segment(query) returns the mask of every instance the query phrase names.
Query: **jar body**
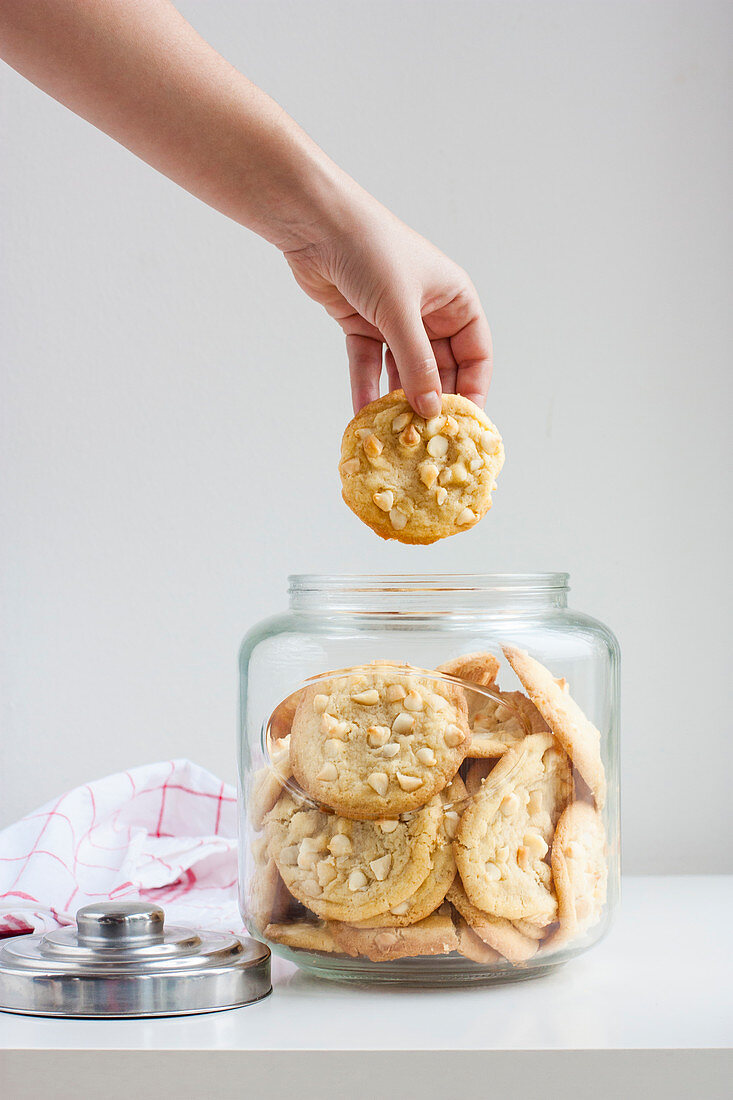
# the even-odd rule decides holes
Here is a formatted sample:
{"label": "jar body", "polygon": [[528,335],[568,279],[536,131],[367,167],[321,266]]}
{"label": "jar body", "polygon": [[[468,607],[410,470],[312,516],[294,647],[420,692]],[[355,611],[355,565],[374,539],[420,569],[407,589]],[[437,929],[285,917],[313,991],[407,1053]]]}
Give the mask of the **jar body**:
{"label": "jar body", "polygon": [[[590,947],[606,933],[619,895],[618,762],[619,650],[613,634],[601,623],[567,607],[565,574],[502,577],[292,578],[290,611],[251,630],[243,642],[240,657],[240,907],[249,932],[309,972],[336,979],[433,984],[515,980],[543,973]],[[422,694],[464,688],[471,745],[452,785],[441,790],[443,846],[433,850],[431,901],[406,917],[404,899],[378,912],[329,906],[329,876],[334,875],[333,832],[341,830],[358,846],[374,823],[365,826],[358,811],[329,804],[308,772],[293,777],[289,745],[311,715],[294,711],[309,690],[323,701],[334,687],[333,670],[355,670],[370,681],[374,661],[415,668]],[[493,655],[501,664],[497,678],[480,689],[456,658],[477,653]],[[536,666],[515,672],[502,649],[525,652],[551,674],[560,694],[545,700]],[[520,734],[485,752],[480,747],[487,728],[498,728],[496,714]],[[356,902],[374,886],[370,848],[356,877]],[[538,781],[529,758],[559,764],[564,780],[550,788],[547,767]],[[539,915],[523,892],[528,881],[552,908]],[[386,795],[384,816],[408,830],[415,813],[393,813]],[[585,718],[601,733],[596,750],[589,744]],[[446,685],[428,676],[449,661]],[[533,819],[526,815],[545,798],[545,808]],[[506,813],[516,807],[519,833]],[[360,736],[355,724],[346,739]],[[440,877],[433,868],[442,860]]]}

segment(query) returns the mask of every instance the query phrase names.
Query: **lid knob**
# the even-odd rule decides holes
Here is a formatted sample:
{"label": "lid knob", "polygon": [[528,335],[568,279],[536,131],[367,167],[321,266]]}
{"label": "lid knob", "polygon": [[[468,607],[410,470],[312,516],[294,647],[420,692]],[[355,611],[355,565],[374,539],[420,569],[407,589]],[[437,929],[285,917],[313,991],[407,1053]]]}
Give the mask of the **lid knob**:
{"label": "lid knob", "polygon": [[77,940],[80,945],[89,947],[126,948],[142,946],[162,942],[164,935],[164,912],[159,906],[139,902],[106,902],[87,905],[77,912]]}

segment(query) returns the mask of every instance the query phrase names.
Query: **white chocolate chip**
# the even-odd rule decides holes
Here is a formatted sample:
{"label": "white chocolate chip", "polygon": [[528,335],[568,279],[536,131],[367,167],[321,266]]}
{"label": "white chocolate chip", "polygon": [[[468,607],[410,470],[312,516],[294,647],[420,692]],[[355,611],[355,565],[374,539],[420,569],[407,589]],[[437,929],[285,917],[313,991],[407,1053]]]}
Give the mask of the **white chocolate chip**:
{"label": "white chocolate chip", "polygon": [[421,437],[414,425],[411,422],[400,434],[398,437],[400,443],[404,446],[410,448],[416,447],[421,442]]}
{"label": "white chocolate chip", "polygon": [[383,772],[376,771],[367,777],[367,783],[372,787],[374,791],[382,797],[386,796],[389,783],[389,778],[387,774]]}
{"label": "white chocolate chip", "polygon": [[466,507],[460,512],[456,518],[456,525],[463,526],[473,523],[477,518],[474,512],[470,509]]}
{"label": "white chocolate chip", "polygon": [[335,764],[331,762],[327,762],[316,776],[317,781],[330,782],[335,781],[338,777],[338,772]]}
{"label": "white chocolate chip", "polygon": [[408,693],[403,704],[406,710],[414,712],[418,712],[423,710],[424,704],[423,698],[418,692],[413,690]]}
{"label": "white chocolate chip", "polygon": [[444,458],[448,452],[449,446],[448,440],[443,436],[435,435],[428,441],[426,449],[432,458]]}
{"label": "white chocolate chip", "polygon": [[316,713],[322,713],[325,711],[329,701],[329,697],[324,694],[316,694],[313,699],[313,706]]}
{"label": "white chocolate chip", "polygon": [[389,519],[394,529],[399,530],[404,529],[407,523],[407,516],[402,512],[395,508],[392,508],[389,512]]}
{"label": "white chocolate chip", "polygon": [[461,744],[465,741],[465,735],[456,725],[449,725],[443,736],[446,746],[453,748]]}
{"label": "white chocolate chip", "polygon": [[369,865],[377,880],[382,881],[388,876],[392,861],[392,855],[388,853],[383,856],[371,861]]}
{"label": "white chocolate chip", "polygon": [[389,834],[395,831],[399,825],[399,821],[394,819],[383,819],[378,822],[381,831],[386,834]]}
{"label": "white chocolate chip", "polygon": [[385,745],[389,739],[391,734],[389,727],[383,726],[371,726],[367,731],[367,741],[371,748],[379,748]]}
{"label": "white chocolate chip", "polygon": [[425,427],[425,431],[428,438],[429,439],[437,435],[441,430],[445,424],[446,421],[444,415],[438,415],[427,420]]}
{"label": "white chocolate chip", "polygon": [[421,464],[419,468],[419,477],[422,483],[429,489],[435,482],[439,474],[439,468],[433,463],[426,463]]}
{"label": "white chocolate chip", "polygon": [[400,701],[405,698],[406,694],[405,688],[400,684],[389,684],[385,691],[386,699],[390,702]]}
{"label": "white chocolate chip", "polygon": [[405,901],[394,906],[389,910],[393,915],[397,916],[401,916],[406,915],[410,908],[410,904],[409,901]]}
{"label": "white chocolate chip", "polygon": [[423,780],[417,777],[404,774],[398,771],[396,776],[399,784],[403,791],[410,793],[413,792],[423,785]]}
{"label": "white chocolate chip", "polygon": [[381,751],[381,755],[387,759],[391,759],[398,755],[401,750],[400,744],[391,743],[385,745]]}
{"label": "white chocolate chip", "polygon": [[450,484],[452,480],[452,475],[450,467],[445,467],[440,471],[439,478],[439,482],[440,486],[446,486]]}
{"label": "white chocolate chip", "polygon": [[488,862],[485,867],[485,873],[487,878],[491,881],[497,881],[501,879],[501,872],[494,862]]}
{"label": "white chocolate chip", "polygon": [[322,887],[327,885],[337,877],[338,873],[332,860],[322,860],[316,864],[316,875],[320,886]]}
{"label": "white chocolate chip", "polygon": [[363,889],[368,885],[368,880],[365,874],[360,870],[356,869],[351,872],[348,881],[348,887],[351,892],[355,892]]}
{"label": "white chocolate chip", "polygon": [[413,415],[412,411],[405,411],[394,418],[392,422],[392,431],[395,433],[399,433],[412,421]]}
{"label": "white chocolate chip", "polygon": [[370,458],[377,458],[381,453],[383,449],[383,444],[376,435],[371,434],[363,441],[363,448],[366,455]]}
{"label": "white chocolate chip", "polygon": [[481,469],[484,464],[482,459],[479,456],[470,460],[469,465],[469,470],[474,473]]}
{"label": "white chocolate chip", "polygon": [[502,814],[507,817],[516,814],[520,807],[520,802],[516,793],[512,792],[503,797],[500,808]]}
{"label": "white chocolate chip", "polygon": [[359,705],[370,706],[376,705],[379,701],[379,693],[376,687],[351,695],[351,700]]}
{"label": "white chocolate chip", "polygon": [[415,722],[414,716],[403,711],[397,715],[392,724],[392,731],[396,734],[408,733],[413,727]]}
{"label": "white chocolate chip", "polygon": [[444,829],[449,839],[453,839],[455,837],[460,819],[460,815],[455,811],[446,811],[444,815]]}
{"label": "white chocolate chip", "polygon": [[530,793],[530,797],[527,806],[527,811],[532,817],[542,811],[543,797],[542,792],[539,788]]}
{"label": "white chocolate chip", "polygon": [[298,867],[302,869],[313,869],[320,853],[320,844],[315,838],[305,837],[301,842],[297,860]]}
{"label": "white chocolate chip", "polygon": [[436,760],[434,752],[430,747],[423,747],[418,749],[415,755],[418,761],[425,766],[432,766],[435,764]]}
{"label": "white chocolate chip", "polygon": [[523,843],[525,847],[531,855],[538,859],[543,859],[548,850],[548,846],[543,837],[537,833],[529,832],[523,838]]}
{"label": "white chocolate chip", "polygon": [[394,493],[390,490],[386,490],[374,493],[372,498],[375,505],[383,511],[388,512],[392,509],[394,502]]}
{"label": "white chocolate chip", "polygon": [[399,938],[396,932],[381,931],[375,935],[374,940],[376,946],[383,951],[395,946],[398,942]]}
{"label": "white chocolate chip", "polygon": [[436,501],[439,506],[443,505],[447,499],[448,493],[446,488],[442,487],[437,490],[436,495]]}
{"label": "white chocolate chip", "polygon": [[457,434],[459,430],[459,425],[457,421],[454,417],[449,415],[446,419],[443,429],[443,434],[447,436],[453,436]]}
{"label": "white chocolate chip", "polygon": [[279,857],[282,864],[286,866],[296,866],[297,864],[299,849],[298,845],[293,844],[282,849]]}
{"label": "white chocolate chip", "polygon": [[363,441],[373,434],[372,429],[368,428],[360,428],[356,430],[357,437],[362,441]]}
{"label": "white chocolate chip", "polygon": [[341,468],[343,473],[347,475],[354,475],[359,473],[360,469],[360,462],[358,458],[353,458],[344,461]]}
{"label": "white chocolate chip", "polygon": [[334,856],[339,857],[351,854],[352,850],[352,845],[350,837],[340,833],[333,836],[328,845],[328,849]]}
{"label": "white chocolate chip", "polygon": [[481,432],[480,439],[480,444],[483,450],[492,456],[498,452],[500,444],[499,436],[488,430]]}
{"label": "white chocolate chip", "polygon": [[461,462],[456,462],[450,467],[452,480],[452,483],[458,485],[464,485],[467,483],[469,475],[465,465]]}
{"label": "white chocolate chip", "polygon": [[324,752],[326,756],[333,757],[339,756],[343,752],[344,744],[340,739],[330,738],[324,742]]}

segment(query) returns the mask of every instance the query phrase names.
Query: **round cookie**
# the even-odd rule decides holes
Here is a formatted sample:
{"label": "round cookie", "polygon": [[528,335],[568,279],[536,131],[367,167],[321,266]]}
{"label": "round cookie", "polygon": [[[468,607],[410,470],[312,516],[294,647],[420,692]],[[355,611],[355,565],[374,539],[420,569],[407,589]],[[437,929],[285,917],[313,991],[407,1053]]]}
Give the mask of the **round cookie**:
{"label": "round cookie", "polygon": [[554,948],[581,935],[599,922],[606,899],[608,870],[606,856],[607,843],[604,826],[600,814],[586,802],[574,802],[567,807],[558,822],[552,847],[551,862],[558,903],[559,928],[548,941],[547,946]]}
{"label": "round cookie", "polygon": [[528,961],[537,951],[536,941],[524,935],[509,921],[483,911],[473,904],[468,897],[460,880],[456,879],[447,896],[449,900],[480,939],[508,961],[516,965]]}
{"label": "round cookie", "polygon": [[421,920],[406,927],[359,928],[346,924],[334,924],[332,932],[336,945],[348,954],[361,956],[377,962],[431,955],[441,955],[448,954],[458,949],[458,937],[450,913],[449,907],[445,906]]}
{"label": "round cookie", "polygon": [[601,737],[600,732],[588,719],[572,698],[564,681],[555,680],[548,670],[525,651],[507,645],[503,647],[505,655],[528,694],[568,755],[593,794],[597,808],[602,810],[606,795],[606,778],[600,750]]}
{"label": "round cookie", "polygon": [[467,755],[472,758],[495,758],[504,754],[509,746],[523,739],[527,733],[549,731],[543,719],[529,699],[520,692],[505,692],[497,691],[497,699],[484,700],[481,709],[473,715],[471,722],[472,740]]}
{"label": "round cookie", "polygon": [[342,496],[349,507],[382,538],[423,545],[473,527],[491,507],[491,494],[505,458],[500,434],[482,410],[471,401],[459,395],[443,394],[441,414],[427,421],[414,413],[401,390],[396,390],[367,405],[352,419],[343,435],[339,470],[342,481]]}
{"label": "round cookie", "polygon": [[259,935],[267,924],[285,922],[292,913],[298,910],[302,913],[302,908],[285,887],[274,860],[270,859],[267,863],[255,867],[249,882],[247,902],[248,913]]}
{"label": "round cookie", "polygon": [[286,790],[267,818],[265,825],[270,840],[268,849],[288,890],[313,912],[325,919],[356,922],[382,914],[413,895],[429,874],[433,854],[438,844],[442,812],[441,799],[437,796],[424,808],[401,819],[357,821],[322,812],[297,800]]}
{"label": "round cookie", "polygon": [[289,923],[272,923],[267,925],[262,934],[265,938],[287,947],[304,950],[332,953],[341,950],[335,941],[331,932],[331,927],[328,922],[314,923],[302,920]]}
{"label": "round cookie", "polygon": [[470,742],[465,696],[459,686],[386,665],[322,680],[306,689],[293,721],[289,754],[295,776],[308,795],[342,815],[356,819],[394,817],[426,804],[435,794],[444,788],[458,771]]}
{"label": "round cookie", "polygon": [[508,920],[531,918],[548,924],[554,919],[557,905],[552,889],[551,872],[544,860],[552,833],[552,824],[571,797],[572,783],[568,766],[563,776],[560,754],[551,735],[532,734],[510,748],[495,766],[463,814],[454,846],[457,864],[468,899],[480,909]]}
{"label": "round cookie", "polygon": [[411,896],[377,917],[359,922],[358,926],[363,928],[384,927],[403,927],[418,922],[436,910],[443,902],[456,874],[456,866],[452,844],[460,818],[460,812],[452,807],[463,804],[468,794],[461,778],[456,776],[449,786],[441,794],[443,808],[437,846],[431,857],[431,868],[426,878]]}
{"label": "round cookie", "polygon": [[492,965],[501,960],[502,956],[476,934],[456,909],[454,913],[454,922],[458,939],[458,952],[468,959],[483,965]]}
{"label": "round cookie", "polygon": [[247,800],[248,817],[251,825],[257,831],[262,829],[265,817],[272,809],[280,796],[287,781],[293,775],[290,760],[290,737],[287,736],[273,745],[270,765],[258,770],[251,776],[249,796]]}

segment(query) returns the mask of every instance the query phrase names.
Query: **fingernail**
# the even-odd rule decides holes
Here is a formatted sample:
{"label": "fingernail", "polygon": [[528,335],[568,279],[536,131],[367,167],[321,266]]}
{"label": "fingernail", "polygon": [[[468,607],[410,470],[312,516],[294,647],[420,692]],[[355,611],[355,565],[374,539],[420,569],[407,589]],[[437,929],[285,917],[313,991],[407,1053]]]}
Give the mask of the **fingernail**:
{"label": "fingernail", "polygon": [[434,390],[417,396],[412,404],[416,412],[424,418],[428,418],[433,417],[439,414],[441,410],[441,399],[438,393]]}

